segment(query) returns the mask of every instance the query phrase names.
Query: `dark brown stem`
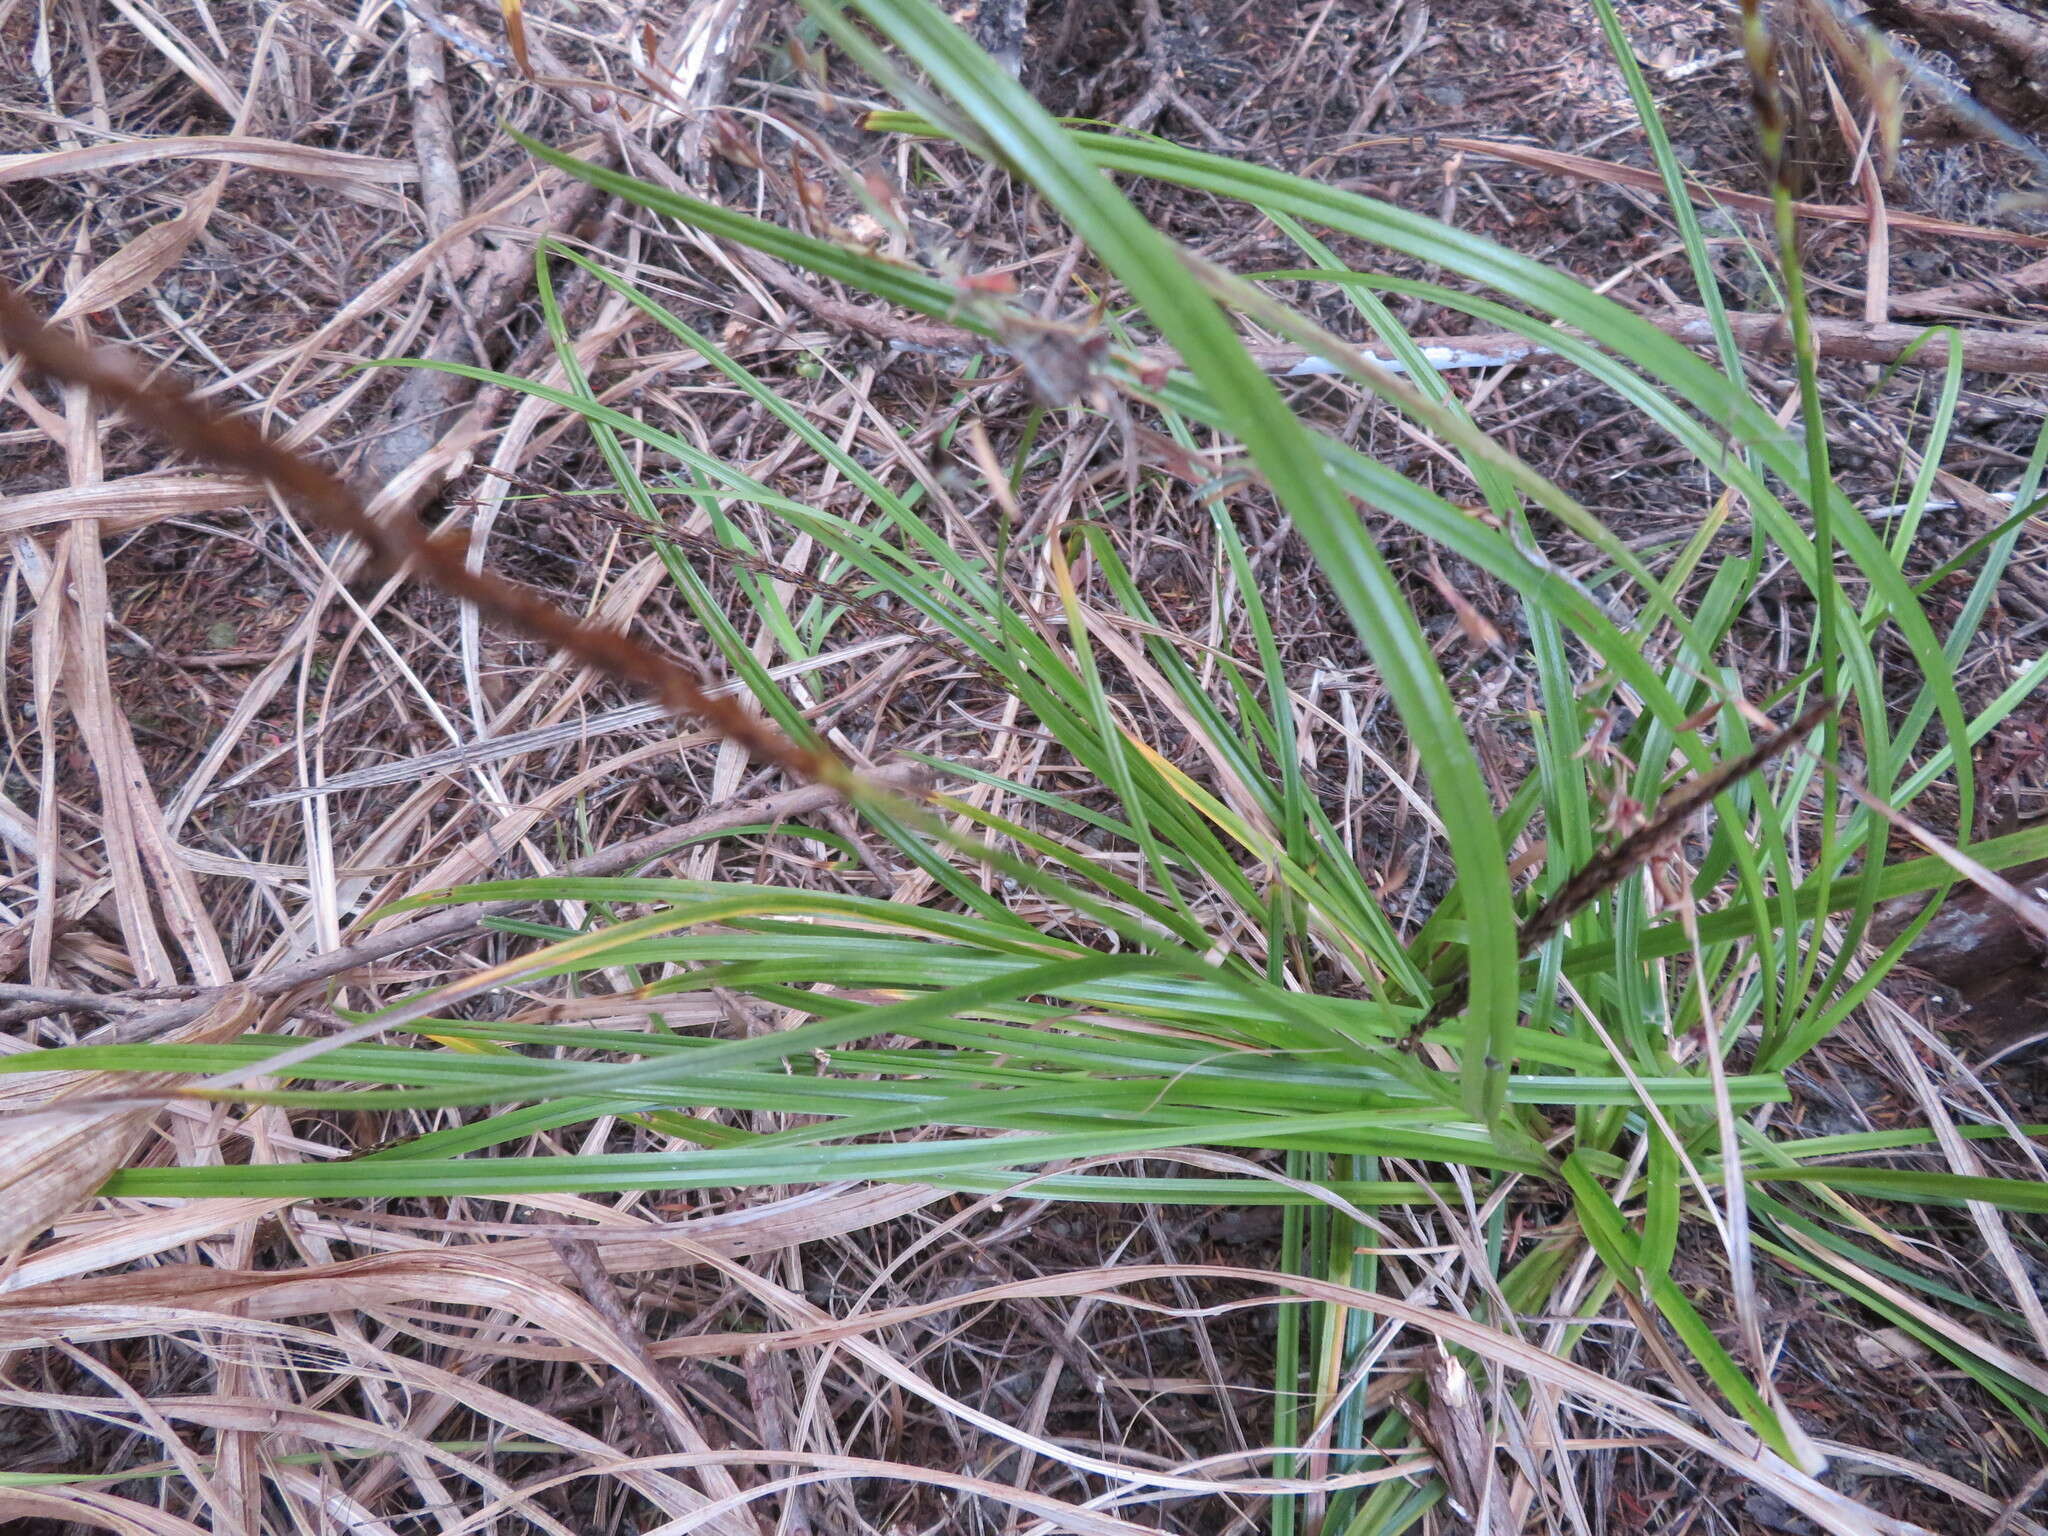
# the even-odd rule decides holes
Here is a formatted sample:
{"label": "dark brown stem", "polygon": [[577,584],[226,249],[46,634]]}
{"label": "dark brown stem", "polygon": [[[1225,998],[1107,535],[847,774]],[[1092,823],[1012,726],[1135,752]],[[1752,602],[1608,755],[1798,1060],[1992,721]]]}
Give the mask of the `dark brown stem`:
{"label": "dark brown stem", "polygon": [[[1693,779],[1663,799],[1654,818],[1590,860],[1521,924],[1517,934],[1517,959],[1525,959],[1558,934],[1577,913],[1648,863],[1661,847],[1678,834],[1688,819],[1734,782],[1754,772],[1804,739],[1836,708],[1835,700],[1824,698],[1813,703],[1789,725],[1757,742],[1749,751]],[[1403,1048],[1413,1050],[1428,1032],[1463,1010],[1468,999],[1469,975],[1455,976],[1403,1042]]]}
{"label": "dark brown stem", "polygon": [[242,418],[217,414],[175,384],[146,380],[128,358],[110,350],[87,347],[46,324],[12,288],[0,283],[0,341],[39,374],[91,390],[182,453],[262,478],[328,531],[357,539],[392,570],[410,567],[431,584],[600,671],[644,689],[677,715],[701,721],[748,752],[803,779],[843,786],[851,780],[848,766],[822,748],[801,746],[730,698],[720,697],[694,671],[622,631],[600,628],[570,616],[523,587],[467,565],[468,539],[461,533],[431,534],[412,516],[375,521],[356,492],[323,466],[271,440]]}

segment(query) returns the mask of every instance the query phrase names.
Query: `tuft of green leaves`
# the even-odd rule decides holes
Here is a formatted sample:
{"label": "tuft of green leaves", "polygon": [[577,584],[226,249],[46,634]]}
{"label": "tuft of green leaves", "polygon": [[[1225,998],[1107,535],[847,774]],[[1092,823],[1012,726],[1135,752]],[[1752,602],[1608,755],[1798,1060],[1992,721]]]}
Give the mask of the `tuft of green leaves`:
{"label": "tuft of green leaves", "polygon": [[[1916,1332],[2038,1421],[2036,1389],[1895,1297],[1938,1288],[1839,1219],[1848,1197],[2040,1211],[2040,1185],[1840,1161],[1924,1146],[1929,1137],[1807,1138],[1752,1118],[1904,950],[1854,973],[1854,949],[1880,900],[1946,889],[1941,860],[1889,861],[1886,820],[1836,789],[1847,735],[1717,783],[1691,867],[1658,892],[1629,867],[1587,888],[1614,805],[1657,806],[1765,739],[1734,631],[1760,571],[1782,565],[1813,597],[1818,618],[1805,655],[1760,703],[1785,717],[1838,692],[1867,792],[1902,807],[1941,783],[1971,812],[1971,750],[2048,677],[2048,657],[1972,715],[1955,677],[2048,462],[2045,433],[2007,525],[1978,546],[1962,622],[1939,634],[1905,565],[1959,395],[1954,351],[1899,536],[1887,543],[1833,481],[1788,200],[1779,199],[1778,260],[1800,347],[1801,422],[1788,433],[1750,393],[1727,335],[1716,367],[1566,274],[1413,211],[1223,156],[1056,122],[925,0],[810,1],[822,32],[915,111],[873,114],[870,130],[947,141],[1025,183],[1085,244],[1113,287],[1099,384],[1190,457],[1220,444],[1236,475],[1198,488],[1222,641],[1181,634],[1154,608],[1112,528],[1081,519],[1030,545],[993,550],[950,527],[921,487],[875,467],[665,302],[589,256],[551,243],[540,252],[540,296],[564,386],[442,363],[580,418],[709,643],[770,719],[807,742],[806,702],[775,683],[759,651],[817,660],[845,635],[840,589],[913,618],[996,687],[1096,793],[1083,800],[972,765],[938,764],[954,790],[920,811],[883,796],[858,802],[874,831],[930,881],[921,905],[792,888],[653,879],[496,881],[392,908],[517,898],[601,913],[580,932],[531,920],[494,924],[533,943],[503,983],[632,974],[645,1007],[716,988],[782,1021],[744,1040],[428,1017],[408,998],[403,1039],[331,1050],[273,1088],[218,1096],[304,1108],[489,1110],[367,1156],[319,1165],[130,1169],[108,1185],[116,1195],[415,1196],[889,1179],[1080,1200],[1281,1203],[1298,1272],[1366,1285],[1358,1213],[1401,1203],[1473,1211],[1493,1293],[1513,1310],[1544,1311],[1582,1258],[1596,1274],[1567,1303],[1588,1318],[1618,1292],[1671,1331],[1722,1405],[1788,1461],[1807,1453],[1752,1334],[1725,1345],[1669,1271],[1684,1227],[1711,1231],[1727,1251],[1739,1304],[1756,1253],[1816,1277]],[[1485,433],[1394,317],[1392,295],[1539,339],[1696,460],[1700,531],[1651,557]],[[1302,536],[1422,769],[1416,791],[1453,878],[1419,927],[1388,910],[1314,779],[1307,740],[1346,739],[1291,675],[1232,501],[1248,480]],[[554,302],[559,263],[584,271],[774,418],[858,495],[816,507],[599,398]],[[1376,532],[1394,523],[1512,589],[1534,686],[1523,719],[1536,771],[1501,801],[1482,772],[1453,684]],[[1024,318],[943,278],[521,141],[537,157],[650,211],[1008,347]],[[1317,350],[1470,481],[1457,501],[1359,450],[1258,367],[1239,333],[1247,320]],[[1367,1334],[1322,1305],[1283,1324],[1280,1424],[1304,1431],[1332,1412],[1340,1449],[1399,1443],[1403,1425],[1338,1400]],[[1146,221],[1121,184],[1151,181],[1234,201],[1293,240],[1307,265],[1254,279],[1201,264]],[[258,1037],[208,1046],[79,1048],[0,1058],[0,1070],[248,1071],[274,1048]],[[1286,1178],[1133,1176],[1101,1160],[1194,1145],[1273,1153]],[[1645,85],[1601,0],[1711,313],[1713,268]],[[518,1151],[541,1133],[609,1116],[636,1123],[670,1149],[562,1159]],[[1324,284],[1406,365],[1397,378],[1263,284]],[[669,505],[699,509],[736,563],[731,612],[663,530]],[[1433,1497],[1391,1486],[1336,1504],[1323,1527],[1363,1536],[1410,1527]],[[1498,1223],[1518,1180],[1570,1204],[1576,1228],[1516,1249]],[[763,576],[765,527],[816,550],[825,586],[792,592]],[[1123,688],[1170,712],[1192,744],[1176,756],[1143,735]],[[1968,848],[1991,869],[2048,854],[2048,828]],[[1033,416],[1002,491],[1023,483],[1050,416]],[[1372,270],[1373,252],[1399,253],[1444,275],[1434,283]],[[720,1116],[753,1110],[803,1117],[798,1128],[756,1134]],[[1057,620],[1019,600],[1015,571],[1043,571]],[[1574,903],[1524,954],[1528,919],[1565,891]],[[1137,336],[1167,346],[1182,365],[1162,377],[1127,346]],[[1918,682],[1883,673],[1880,640],[1907,648]],[[1769,37],[1749,33],[1760,105],[1769,97]],[[1542,843],[1520,890],[1510,861]]]}

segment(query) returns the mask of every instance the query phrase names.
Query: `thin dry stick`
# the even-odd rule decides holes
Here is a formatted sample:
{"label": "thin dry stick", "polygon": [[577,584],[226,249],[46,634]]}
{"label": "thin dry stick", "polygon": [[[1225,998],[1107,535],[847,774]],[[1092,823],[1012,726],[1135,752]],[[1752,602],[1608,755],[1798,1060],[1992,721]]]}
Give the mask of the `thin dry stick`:
{"label": "thin dry stick", "polygon": [[828,750],[797,744],[730,698],[720,698],[694,671],[627,634],[578,621],[523,587],[467,565],[467,537],[461,533],[431,534],[412,516],[380,522],[371,518],[361,497],[327,469],[266,437],[243,419],[216,414],[175,383],[147,380],[128,358],[111,350],[87,347],[45,323],[11,287],[0,282],[0,341],[34,371],[58,381],[88,388],[184,454],[258,476],[330,532],[357,539],[392,570],[410,567],[431,584],[588,665],[648,691],[676,714],[701,721],[754,756],[800,777],[844,788],[853,780],[849,766]]}

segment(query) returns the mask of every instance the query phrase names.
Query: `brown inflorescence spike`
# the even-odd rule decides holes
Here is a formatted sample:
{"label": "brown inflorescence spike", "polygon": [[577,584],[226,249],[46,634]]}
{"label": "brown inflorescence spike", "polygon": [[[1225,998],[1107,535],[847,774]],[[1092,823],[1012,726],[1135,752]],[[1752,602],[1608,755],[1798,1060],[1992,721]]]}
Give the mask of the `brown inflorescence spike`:
{"label": "brown inflorescence spike", "polygon": [[[1824,697],[1813,701],[1794,721],[1754,742],[1749,750],[1684,783],[1660,801],[1652,818],[1588,861],[1521,923],[1517,933],[1517,955],[1524,960],[1557,935],[1576,914],[1641,868],[1682,831],[1689,818],[1729,787],[1803,741],[1837,708],[1836,700]],[[1414,1050],[1426,1033],[1463,1011],[1468,999],[1469,977],[1461,972],[1443,991],[1402,1042],[1404,1049]]]}
{"label": "brown inflorescence spike", "polygon": [[522,586],[469,566],[467,538],[456,532],[432,534],[412,515],[384,520],[372,518],[363,499],[338,476],[307,457],[268,438],[246,420],[213,411],[175,382],[148,379],[131,359],[116,350],[85,345],[46,323],[18,293],[0,281],[0,343],[33,371],[56,381],[88,389],[183,454],[261,478],[326,530],[361,541],[376,560],[394,570],[408,568],[435,587],[597,669],[645,690],[679,716],[695,719],[752,754],[801,778],[844,786],[851,783],[851,769],[835,755],[798,744],[731,698],[720,695],[691,669],[631,635],[574,618]]}

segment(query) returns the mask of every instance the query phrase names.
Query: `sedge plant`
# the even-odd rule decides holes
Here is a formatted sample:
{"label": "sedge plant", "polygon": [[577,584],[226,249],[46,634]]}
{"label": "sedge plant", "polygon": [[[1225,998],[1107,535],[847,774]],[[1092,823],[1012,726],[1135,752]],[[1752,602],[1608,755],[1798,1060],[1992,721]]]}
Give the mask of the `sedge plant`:
{"label": "sedge plant", "polygon": [[[665,301],[591,255],[551,242],[537,256],[556,383],[442,363],[578,417],[709,644],[783,732],[811,741],[806,705],[761,659],[818,659],[869,604],[909,618],[1006,699],[1089,793],[983,763],[937,760],[927,803],[853,790],[867,827],[913,874],[917,898],[649,876],[501,881],[412,895],[384,912],[517,898],[590,920],[491,919],[526,945],[504,986],[632,977],[647,1030],[478,1021],[409,997],[386,1037],[324,1051],[261,1091],[240,1083],[277,1053],[275,1039],[58,1050],[0,1065],[238,1075],[210,1093],[245,1103],[432,1114],[436,1126],[367,1155],[312,1165],[130,1169],[111,1195],[403,1198],[899,1181],[1052,1200],[1283,1205],[1285,1265],[1305,1280],[1372,1293],[1400,1213],[1445,1219],[1465,1233],[1475,1321],[1569,1360],[1610,1305],[1660,1333],[1717,1436],[1810,1475],[1824,1459],[1777,1391],[1757,1272],[1765,1265],[1879,1313],[2001,1399],[2027,1434],[2043,1435],[2043,1390],[1984,1339],[2024,1308],[1955,1292],[1872,1233],[1871,1202],[2041,1213],[2041,1182],[1893,1165],[1932,1129],[1807,1137],[1771,1122],[1793,1070],[1873,991],[1958,874],[1950,849],[1894,857],[1892,820],[1939,784],[1973,825],[1972,750],[2040,686],[2047,656],[1973,713],[1956,675],[2040,489],[2048,435],[2027,466],[2011,522],[1972,550],[1961,622],[1938,627],[1906,563],[1959,396],[1960,357],[1948,354],[1899,535],[1887,541],[1834,481],[1786,191],[1775,232],[1802,387],[1789,426],[1756,399],[1723,318],[1692,197],[1607,1],[1600,4],[1722,345],[1710,362],[1566,274],[1416,212],[1220,154],[1052,118],[925,0],[812,0],[822,34],[903,102],[865,127],[992,163],[1066,223],[1112,286],[1080,400],[1034,409],[996,496],[1007,503],[1069,411],[1109,410],[1217,471],[1185,493],[1207,535],[1217,633],[1189,635],[1149,595],[1116,528],[1099,518],[1056,518],[1019,549],[961,537],[924,482],[859,454]],[[1650,557],[1485,433],[1396,318],[1391,299],[1535,339],[1692,456],[1698,531]],[[1364,753],[1358,722],[1303,694],[1237,509],[1255,493],[1297,531],[1419,767],[1412,793],[1448,877],[1425,913],[1395,909],[1313,765],[1327,743]],[[812,506],[600,396],[557,303],[570,270],[620,299],[816,455],[854,494]],[[1533,773],[1495,793],[1440,655],[1373,529],[1396,525],[1512,591],[1533,688],[1521,720]],[[789,228],[529,142],[534,156],[660,216],[1020,353],[1020,316],[950,275]],[[1270,1474],[1364,1469],[1413,1434],[1358,1389],[1395,1323],[1329,1298],[1283,1314]],[[1692,840],[1612,879],[1532,946],[1528,920],[1609,848],[1617,803],[1655,809],[1822,700],[1823,734],[1721,784]],[[1456,501],[1345,440],[1246,351],[1247,323],[1323,358],[1457,467],[1471,494]],[[1264,218],[1301,252],[1297,266],[1232,274],[1180,250],[1125,194],[1135,182],[1191,190]],[[1412,1528],[1449,1485],[1395,1479],[1271,1503],[1271,1526],[1373,1536]],[[1752,698],[1734,632],[1762,572],[1789,569],[1817,615],[1804,656]],[[775,1026],[726,1040],[662,1028],[662,999],[720,988]],[[544,1133],[608,1118],[638,1126],[651,1149],[561,1157],[528,1151]],[[1728,1316],[1707,1313],[1672,1269],[1682,1244],[1706,1241],[1727,1273]],[[1400,366],[1385,367],[1280,294],[1333,291]],[[734,609],[664,529],[691,515],[733,556]],[[1917,895],[1928,910],[1873,961],[1860,951],[1878,904]],[[1467,1351],[1497,1414],[1536,1413],[1526,1378]],[[2048,829],[1967,845],[1967,863],[1993,870],[2048,853]],[[812,588],[777,583],[762,531],[824,553]],[[1240,1154],[1182,1175],[1118,1162],[1181,1147]],[[1538,1240],[1510,1240],[1511,1213],[1528,1198],[1568,1209]],[[1769,149],[1770,41],[1759,25],[1748,38]],[[1435,280],[1377,273],[1357,251],[1398,253]],[[742,1129],[726,1111],[794,1117],[778,1131]],[[1886,675],[1881,650],[1910,654],[1918,680]],[[1172,748],[1141,722],[1177,724]]]}

